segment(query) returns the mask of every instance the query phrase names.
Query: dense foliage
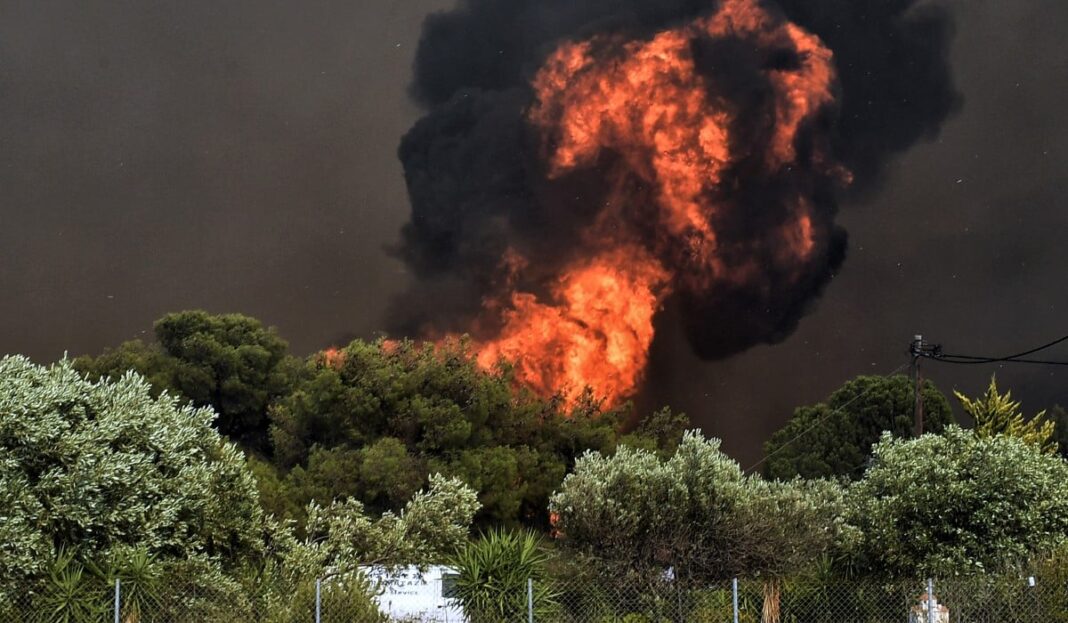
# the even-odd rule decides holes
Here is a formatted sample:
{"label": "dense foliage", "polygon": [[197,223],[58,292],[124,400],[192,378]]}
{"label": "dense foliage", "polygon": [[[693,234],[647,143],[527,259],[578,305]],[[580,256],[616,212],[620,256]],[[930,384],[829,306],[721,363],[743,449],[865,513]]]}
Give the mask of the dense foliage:
{"label": "dense foliage", "polygon": [[1058,457],[1045,454],[1023,440],[1008,436],[982,437],[954,426],[937,435],[925,435],[919,439],[901,440],[886,435],[874,449],[874,464],[850,491],[850,522],[858,528],[862,539],[856,551],[856,565],[870,572],[903,575],[933,574],[943,576],[999,570],[1063,543],[1068,536],[1068,464]]}
{"label": "dense foliage", "polygon": [[709,440],[695,432],[686,434],[675,454],[664,461],[648,451],[623,447],[611,457],[592,452],[582,457],[550,502],[563,540],[570,548],[619,570],[669,568],[682,581],[704,582],[749,574],[783,575],[797,569],[830,550],[842,528],[844,493],[839,485],[826,481],[771,482],[743,474],[737,463],[721,452],[718,440]]}
{"label": "dense foliage", "polygon": [[219,560],[231,561],[256,555],[259,548],[260,507],[254,482],[239,451],[209,426],[215,415],[210,410],[178,405],[170,396],[150,397],[148,383],[131,373],[113,382],[86,380],[65,361],[46,369],[17,356],[0,359],[0,509],[0,581],[11,582],[40,575],[60,550],[78,551],[87,556],[103,555],[117,546],[138,546],[154,554],[170,556],[202,555]]}
{"label": "dense foliage", "polygon": [[164,392],[218,412],[217,429],[251,452],[250,466],[256,477],[265,510],[278,517],[295,519],[302,528],[308,503],[354,498],[374,515],[397,510],[437,472],[459,478],[479,492],[480,523],[547,527],[547,499],[581,453],[589,449],[611,453],[619,443],[670,453],[688,424],[686,417],[663,409],[635,425],[628,421],[629,409],[605,410],[591,395],[566,408],[560,399],[545,400],[518,390],[510,369],[482,370],[463,341],[419,345],[406,341],[355,341],[344,348],[314,355],[301,362],[285,355],[286,344],[275,331],[246,316],[192,311],[166,315],[155,324],[156,343],[128,342],[97,357],[79,357],[74,366],[92,379],[116,378],[133,369],[150,381],[155,395]]}
{"label": "dense foliage", "polygon": [[374,520],[365,513],[361,503],[352,499],[334,502],[325,508],[313,503],[309,505],[306,543],[325,559],[316,566],[337,569],[359,565],[392,566],[406,564],[423,564],[442,561],[466,542],[472,520],[479,507],[475,492],[459,481],[436,474],[430,477],[429,488],[424,492],[417,492],[398,515],[388,511]]}
{"label": "dense foliage", "polygon": [[271,401],[286,392],[287,381],[286,364],[287,343],[272,329],[265,328],[258,320],[238,314],[212,315],[201,310],[167,314],[154,324],[155,342],[148,344],[139,341],[128,342],[95,358],[81,356],[74,366],[94,380],[104,377],[119,378],[128,370],[136,370],[150,381],[157,392],[163,391],[188,399],[197,407],[211,406],[218,414],[217,429],[250,449],[266,450],[267,408]]}
{"label": "dense foliage", "polygon": [[489,373],[479,368],[463,342],[420,346],[410,342],[355,342],[330,357],[311,357],[294,383],[294,391],[271,408],[275,477],[266,466],[259,466],[266,500],[275,514],[299,518],[299,511],[309,500],[349,496],[359,498],[375,513],[394,508],[423,484],[428,473],[438,472],[460,478],[479,492],[481,523],[545,525],[547,499],[580,453],[590,449],[610,452],[620,443],[664,449],[676,445],[687,420],[668,411],[657,413],[635,432],[624,436],[624,411],[603,411],[589,398],[565,412],[558,401],[545,401],[517,390],[508,368]]}
{"label": "dense foliage", "polygon": [[975,434],[980,437],[991,437],[999,435],[1005,435],[1018,438],[1047,453],[1056,453],[1058,448],[1054,421],[1046,418],[1045,410],[1028,419],[1024,418],[1020,408],[1020,402],[1012,400],[1011,391],[1007,391],[1003,394],[999,393],[995,377],[992,377],[985,394],[972,400],[958,391],[953,393],[960,402],[965,412],[973,421]]}
{"label": "dense foliage", "polygon": [[[830,395],[827,401],[815,405],[798,407],[787,424],[773,435],[765,445],[766,475],[775,479],[837,477],[859,478],[863,474],[871,454],[871,448],[886,430],[896,436],[909,436],[913,434],[915,393],[913,381],[904,375],[886,376],[860,376],[848,382]],[[929,381],[925,381],[922,390],[925,430],[937,433],[953,421],[950,405],[943,394]]]}
{"label": "dense foliage", "polygon": [[[608,585],[641,576],[644,588],[620,613],[644,611],[664,587],[706,585],[734,576],[761,577],[765,619],[777,618],[788,577],[821,564],[822,572],[907,576],[1000,571],[1068,548],[1068,465],[1051,450],[1068,432],[1068,414],[1056,407],[1048,420],[1022,417],[1018,404],[993,386],[977,400],[958,396],[977,426],[974,432],[954,427],[948,401],[929,381],[922,389],[928,435],[911,441],[914,394],[908,377],[857,377],[819,404],[802,408],[767,444],[766,476],[746,475],[713,441],[687,429],[687,419],[666,409],[632,422],[630,408],[606,409],[588,394],[575,403],[537,397],[519,387],[508,365],[482,370],[463,339],[435,344],[360,340],[300,361],[285,354],[285,341],[249,317],[186,312],[159,320],[154,343],[129,342],[112,351],[44,369],[16,356],[0,362],[0,591],[27,584],[44,588],[37,599],[99,593],[109,578],[140,573],[147,588],[153,574],[180,578],[188,592],[214,595],[292,620],[306,611],[315,578],[327,577],[323,590],[374,611],[360,565],[430,564],[450,557],[468,576],[471,609],[515,608],[511,589],[495,594],[482,588],[527,574],[598,574],[599,589],[567,600],[581,605],[608,598]],[[470,526],[529,527],[555,534],[562,553],[547,570],[532,536],[499,530],[468,544]],[[551,610],[554,595],[546,591],[538,601]],[[246,459],[228,437],[250,452]]]}
{"label": "dense foliage", "polygon": [[[339,499],[326,505],[308,504],[306,537],[299,537],[291,525],[263,515],[255,482],[240,451],[210,426],[216,414],[164,394],[153,396],[148,383],[135,373],[91,382],[65,361],[50,367],[38,366],[21,357],[0,358],[0,573],[0,603],[17,607],[16,596],[67,621],[95,616],[115,578],[124,579],[129,609],[151,597],[156,609],[179,609],[184,617],[229,619],[234,614],[197,609],[196,596],[213,609],[223,604],[265,614],[298,607],[316,578],[343,573],[347,579],[330,587],[369,612],[375,612],[369,600],[373,587],[359,579],[359,565],[425,564],[441,560],[464,544],[479,504],[475,492],[457,479],[431,475],[427,491],[414,491],[399,513],[367,514],[359,500]],[[167,576],[166,585],[154,585],[152,579]]]}

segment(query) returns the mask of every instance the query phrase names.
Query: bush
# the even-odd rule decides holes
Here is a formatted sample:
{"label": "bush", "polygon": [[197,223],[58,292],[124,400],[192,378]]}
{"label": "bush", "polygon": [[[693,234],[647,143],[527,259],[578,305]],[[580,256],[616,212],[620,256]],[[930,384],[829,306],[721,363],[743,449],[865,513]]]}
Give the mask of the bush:
{"label": "bush", "polygon": [[856,568],[874,575],[913,577],[1000,573],[1014,568],[1035,555],[1066,543],[1068,528],[1068,465],[1059,457],[1043,453],[1038,447],[1005,434],[983,439],[972,432],[952,426],[941,434],[901,440],[886,435],[874,449],[874,464],[850,491],[849,519],[863,537],[854,554]]}
{"label": "bush", "polygon": [[109,605],[106,585],[101,577],[97,576],[71,552],[60,550],[57,557],[52,561],[47,578],[41,590],[31,601],[30,613],[33,621],[43,623],[87,623],[101,621]]}
{"label": "bush", "polygon": [[471,623],[492,623],[521,620],[526,616],[528,607],[528,580],[533,580],[535,618],[543,620],[552,617],[557,605],[555,592],[547,574],[548,555],[541,546],[539,537],[531,531],[518,532],[495,529],[485,534],[479,539],[459,549],[450,562],[459,574],[455,584],[455,595],[461,603]]}
{"label": "bush", "polygon": [[167,395],[152,397],[148,383],[133,373],[116,380],[86,381],[66,360],[50,367],[37,366],[23,357],[0,357],[0,505],[4,516],[0,524],[0,600],[46,577],[59,549],[96,562],[125,547],[163,558],[181,558],[198,551],[227,564],[258,554],[263,545],[257,532],[262,519],[255,483],[240,452],[212,429],[213,411],[183,406]]}

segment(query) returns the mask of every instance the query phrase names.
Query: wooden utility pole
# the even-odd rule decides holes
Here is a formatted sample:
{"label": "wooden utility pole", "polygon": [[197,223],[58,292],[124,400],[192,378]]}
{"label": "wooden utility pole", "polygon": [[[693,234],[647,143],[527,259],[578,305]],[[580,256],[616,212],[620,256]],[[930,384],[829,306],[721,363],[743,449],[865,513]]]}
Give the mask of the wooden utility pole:
{"label": "wooden utility pole", "polygon": [[922,436],[924,431],[924,423],[922,393],[922,376],[920,362],[924,344],[922,335],[915,335],[910,347],[910,351],[912,355],[912,362],[914,382],[914,433],[916,437]]}

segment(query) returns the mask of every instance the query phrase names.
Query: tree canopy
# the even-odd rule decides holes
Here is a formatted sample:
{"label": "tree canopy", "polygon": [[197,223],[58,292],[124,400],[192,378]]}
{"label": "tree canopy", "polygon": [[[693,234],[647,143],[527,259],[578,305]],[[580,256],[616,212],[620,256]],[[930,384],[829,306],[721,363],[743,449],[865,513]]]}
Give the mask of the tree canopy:
{"label": "tree canopy", "polygon": [[998,391],[996,377],[992,376],[986,392],[978,398],[972,399],[954,390],[954,395],[961,403],[964,410],[973,420],[975,433],[980,437],[988,437],[1003,435],[1015,437],[1033,445],[1042,451],[1051,454],[1057,452],[1058,446],[1054,420],[1047,419],[1045,411],[1040,412],[1031,418],[1025,419],[1020,408],[1020,402],[1012,400],[1011,391],[1006,391],[1003,395]]}
{"label": "tree canopy", "polygon": [[[866,468],[872,447],[885,431],[900,437],[912,435],[914,427],[913,414],[915,398],[913,381],[904,375],[889,376],[860,376],[848,382],[830,395],[826,402],[797,408],[793,416],[784,427],[773,434],[765,445],[765,474],[776,479],[835,477],[859,478]],[[951,407],[943,394],[928,380],[922,386],[922,398],[926,431],[938,432],[953,421]]]}
{"label": "tree canopy", "polygon": [[312,549],[320,559],[316,566],[320,570],[329,568],[337,572],[354,569],[359,565],[421,565],[443,561],[467,541],[472,520],[479,507],[475,492],[457,479],[451,479],[435,474],[430,477],[428,488],[413,495],[399,514],[387,512],[376,518],[368,516],[360,502],[351,498],[322,506],[313,502],[308,508],[307,536],[301,547]]}
{"label": "tree canopy", "polygon": [[480,368],[463,341],[420,345],[410,342],[354,342],[334,355],[309,358],[296,378],[293,391],[271,408],[275,474],[265,465],[258,466],[265,498],[288,506],[272,508],[278,514],[300,518],[300,509],[309,501],[352,495],[364,502],[372,513],[395,509],[435,471],[460,478],[479,492],[482,523],[545,525],[547,499],[579,454],[591,448],[611,452],[620,442],[664,449],[677,443],[686,424],[685,417],[662,410],[633,432],[624,434],[625,411],[604,411],[596,401],[587,399],[565,412],[560,401],[541,399],[517,389],[509,368],[488,372]]}
{"label": "tree canopy", "polygon": [[855,564],[866,571],[907,576],[927,574],[946,576],[999,570],[1063,543],[1068,536],[1068,464],[1060,458],[1043,453],[1026,441],[1006,435],[983,437],[953,425],[938,435],[929,434],[917,439],[894,439],[887,433],[875,448],[872,466],[850,492],[850,523],[858,528],[862,539],[855,552]]}
{"label": "tree canopy", "polygon": [[286,342],[256,320],[242,315],[212,315],[200,310],[168,314],[154,324],[155,342],[129,341],[96,357],[80,357],[73,365],[92,379],[118,378],[131,369],[148,379],[156,396],[163,392],[217,412],[216,428],[253,454],[249,465],[258,480],[262,503],[271,514],[303,523],[309,502],[328,504],[335,499],[354,498],[372,515],[400,510],[413,494],[428,484],[428,475],[436,472],[460,478],[478,491],[481,507],[478,522],[547,526],[546,500],[580,454],[589,448],[609,452],[621,443],[670,453],[688,423],[686,416],[664,409],[634,425],[628,407],[608,411],[588,394],[566,408],[561,399],[542,399],[520,388],[507,364],[490,371],[479,366],[464,340],[417,344],[410,341],[358,341],[299,360],[286,354]]}
{"label": "tree canopy", "polygon": [[92,378],[119,377],[129,370],[137,371],[151,382],[156,392],[164,391],[189,400],[197,407],[211,406],[218,414],[217,428],[235,441],[255,450],[266,450],[267,408],[271,401],[286,392],[288,382],[285,368],[287,345],[273,329],[265,328],[258,320],[239,314],[214,315],[198,310],[168,314],[154,324],[156,342],[148,344],[138,341],[128,342],[97,357],[81,357],[75,363],[75,367]]}
{"label": "tree canopy", "polygon": [[[215,413],[164,393],[154,396],[150,384],[134,372],[93,381],[83,377],[67,359],[46,368],[21,357],[0,358],[0,574],[0,614],[8,613],[14,591],[32,592],[33,603],[62,617],[81,607],[91,610],[112,577],[134,573],[139,590],[186,601],[189,591],[212,595],[236,608],[261,608],[298,615],[315,580],[329,574],[349,573],[344,589],[369,612],[376,611],[370,600],[372,587],[358,578],[359,565],[424,565],[443,560],[465,542],[479,505],[475,491],[458,479],[431,474],[425,490],[415,490],[402,501],[399,512],[367,513],[359,499],[341,498],[324,503],[310,502],[304,511],[308,520],[302,531],[262,513],[256,483],[241,451],[211,426]],[[389,463],[375,466],[377,475]],[[167,574],[165,584],[153,581]]]}
{"label": "tree canopy", "polygon": [[627,570],[672,567],[680,580],[700,583],[744,575],[783,575],[801,567],[830,550],[844,524],[844,490],[838,484],[821,480],[782,482],[767,482],[758,475],[744,476],[738,464],[721,452],[719,440],[704,439],[697,431],[687,433],[675,453],[665,461],[647,450],[622,447],[611,457],[593,451],[581,457],[550,502],[564,544],[617,569]]}
{"label": "tree canopy", "polygon": [[39,574],[61,548],[95,556],[118,546],[135,546],[160,556],[204,555],[223,561],[255,555],[259,548],[262,517],[254,480],[245,468],[243,454],[210,426],[215,415],[209,410],[180,404],[168,394],[152,398],[148,383],[135,374],[94,382],[84,379],[66,359],[51,367],[38,366],[18,356],[0,359],[0,503],[5,518],[0,523],[0,581],[12,582]]}

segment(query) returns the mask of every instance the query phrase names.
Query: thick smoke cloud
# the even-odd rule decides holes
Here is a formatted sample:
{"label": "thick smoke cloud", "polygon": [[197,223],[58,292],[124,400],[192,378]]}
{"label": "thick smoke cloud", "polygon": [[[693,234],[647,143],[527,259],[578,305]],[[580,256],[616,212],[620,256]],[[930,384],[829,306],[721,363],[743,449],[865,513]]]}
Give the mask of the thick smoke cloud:
{"label": "thick smoke cloud", "polygon": [[857,178],[854,190],[862,193],[873,189],[888,158],[907,149],[920,140],[934,138],[945,120],[961,106],[961,98],[955,88],[948,60],[950,42],[954,31],[952,18],[944,6],[920,0],[781,0],[780,4],[790,19],[819,35],[834,52],[843,93],[841,113],[837,122],[837,153]]}
{"label": "thick smoke cloud", "polygon": [[[507,247],[521,251],[535,271],[524,286],[537,292],[539,274],[548,278],[582,248],[578,234],[601,206],[606,191],[602,173],[614,170],[611,161],[549,181],[539,151],[540,143],[524,117],[533,99],[529,81],[559,43],[607,33],[637,40],[715,11],[716,4],[707,0],[597,0],[577,3],[566,0],[467,0],[450,12],[432,15],[426,21],[416,61],[412,95],[428,112],[403,139],[400,151],[413,211],[396,252],[413,270],[418,283],[394,302],[393,329],[406,334],[472,330],[485,297],[499,288],[501,259]],[[826,126],[802,133],[799,141],[817,134],[829,136],[833,156],[853,173],[850,193],[864,194],[876,188],[888,158],[933,135],[960,103],[946,62],[953,24],[943,9],[913,0],[785,0],[775,9],[821,38],[834,53],[839,81],[839,106],[819,120]],[[694,351],[704,358],[724,357],[756,344],[779,342],[791,333],[810,304],[839,267],[845,256],[845,232],[833,224],[842,188],[832,175],[770,176],[743,159],[726,174],[736,179],[739,192],[728,200],[741,207],[717,225],[728,266],[733,253],[746,255],[745,261],[775,267],[774,250],[759,234],[784,218],[775,207],[785,187],[809,184],[804,193],[815,202],[816,231],[826,232],[819,242],[819,261],[798,275],[767,273],[765,282],[709,289],[678,287],[675,305]],[[701,72],[736,104],[757,108],[768,105],[767,85],[754,84],[748,66],[798,62],[797,58],[755,58],[744,40],[693,41],[693,55]],[[734,129],[760,142],[761,124]],[[635,197],[649,191],[635,181]]]}

